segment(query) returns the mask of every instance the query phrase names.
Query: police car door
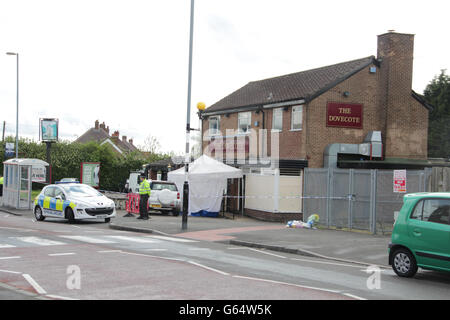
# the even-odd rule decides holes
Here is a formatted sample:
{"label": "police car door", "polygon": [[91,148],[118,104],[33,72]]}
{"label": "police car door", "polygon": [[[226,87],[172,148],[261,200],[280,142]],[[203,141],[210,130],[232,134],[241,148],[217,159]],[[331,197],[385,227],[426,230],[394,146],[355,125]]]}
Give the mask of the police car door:
{"label": "police car door", "polygon": [[64,193],[62,189],[58,187],[55,187],[54,200],[54,214],[58,216],[59,217],[64,217],[63,205],[66,198]]}
{"label": "police car door", "polygon": [[44,197],[42,205],[43,212],[45,216],[55,216],[55,215],[51,207],[52,207],[52,203],[54,198],[55,187],[54,186],[50,186],[46,188],[44,192]]}
{"label": "police car door", "polygon": [[[60,199],[56,198],[56,194],[60,194],[62,192],[61,191],[58,187],[54,186],[49,186],[45,191],[44,195],[45,197],[43,203],[43,207],[44,213],[46,216],[59,217],[63,217],[62,212],[62,202],[58,201]],[[58,207],[57,205],[58,202]]]}

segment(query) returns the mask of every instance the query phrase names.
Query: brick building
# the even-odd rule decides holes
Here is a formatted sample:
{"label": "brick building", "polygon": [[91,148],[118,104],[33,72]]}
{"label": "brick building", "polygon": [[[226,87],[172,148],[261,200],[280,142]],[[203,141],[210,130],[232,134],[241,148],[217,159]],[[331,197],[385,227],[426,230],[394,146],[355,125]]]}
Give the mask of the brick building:
{"label": "brick building", "polygon": [[[258,81],[253,81],[222,99],[205,110],[202,115],[203,145],[204,150],[214,155],[217,149],[214,144],[219,136],[237,140],[244,135],[245,142],[245,156],[246,160],[266,154],[270,157],[272,150],[271,141],[275,131],[279,138],[279,166],[281,175],[301,175],[303,168],[319,168],[329,165],[329,152],[334,145],[338,146],[335,152],[336,160],[335,165],[341,167],[368,168],[381,168],[394,160],[398,163],[407,164],[410,160],[427,158],[428,113],[432,109],[412,88],[414,35],[389,32],[378,36],[377,57],[371,56],[310,70]],[[372,144],[365,144],[367,136],[380,138],[379,145],[380,153],[372,155]],[[257,149],[251,147],[251,131],[264,132],[258,139]],[[344,151],[353,145],[360,149],[368,146],[364,152]],[[246,164],[239,165],[250,172],[259,165]]]}

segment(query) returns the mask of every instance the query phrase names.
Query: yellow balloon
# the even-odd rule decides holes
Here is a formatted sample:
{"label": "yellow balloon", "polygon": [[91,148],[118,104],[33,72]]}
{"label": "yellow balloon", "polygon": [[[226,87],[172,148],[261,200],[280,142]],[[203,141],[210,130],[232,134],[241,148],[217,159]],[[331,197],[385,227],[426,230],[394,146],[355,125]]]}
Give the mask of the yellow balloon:
{"label": "yellow balloon", "polygon": [[201,102],[200,101],[197,105],[197,109],[201,111],[205,110],[206,107],[205,103]]}

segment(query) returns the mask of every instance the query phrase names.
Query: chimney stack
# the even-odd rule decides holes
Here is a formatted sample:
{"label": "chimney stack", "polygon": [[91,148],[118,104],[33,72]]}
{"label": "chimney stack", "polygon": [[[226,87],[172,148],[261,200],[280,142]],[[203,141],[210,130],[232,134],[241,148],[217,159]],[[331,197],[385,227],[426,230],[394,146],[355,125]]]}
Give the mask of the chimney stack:
{"label": "chimney stack", "polygon": [[129,139],[129,142],[132,146],[133,144],[133,139]]}
{"label": "chimney stack", "polygon": [[123,135],[122,137],[122,141],[125,142],[127,142],[127,136]]}
{"label": "chimney stack", "polygon": [[414,34],[404,34],[394,32],[390,30],[386,33],[378,36],[378,40],[377,57],[380,62],[380,77],[379,77],[381,93],[381,104],[385,109],[385,134],[383,143],[385,147],[385,156],[390,157],[396,154],[398,157],[398,152],[393,149],[396,144],[399,144],[394,142],[400,140],[402,135],[406,135],[409,133],[399,131],[399,121],[407,122],[410,114],[411,108],[413,64],[414,38]]}
{"label": "chimney stack", "polygon": [[414,43],[414,35],[410,34],[406,34],[396,33],[391,30],[389,32],[378,36],[378,46],[377,51],[378,59],[382,60],[381,65],[381,69],[387,78],[390,88],[396,91],[396,96],[403,100],[406,96],[410,97],[412,88],[413,59]]}
{"label": "chimney stack", "polygon": [[95,122],[95,129],[99,129],[99,122],[97,119]]}

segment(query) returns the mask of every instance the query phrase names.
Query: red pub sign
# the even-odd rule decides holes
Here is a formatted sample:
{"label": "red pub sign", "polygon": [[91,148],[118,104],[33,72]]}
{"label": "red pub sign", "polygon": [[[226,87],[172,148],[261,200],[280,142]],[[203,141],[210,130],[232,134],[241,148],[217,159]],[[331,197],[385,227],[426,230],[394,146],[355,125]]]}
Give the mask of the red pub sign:
{"label": "red pub sign", "polygon": [[346,127],[353,128],[362,129],[362,104],[357,104],[339,103],[329,102],[327,105],[327,127]]}

